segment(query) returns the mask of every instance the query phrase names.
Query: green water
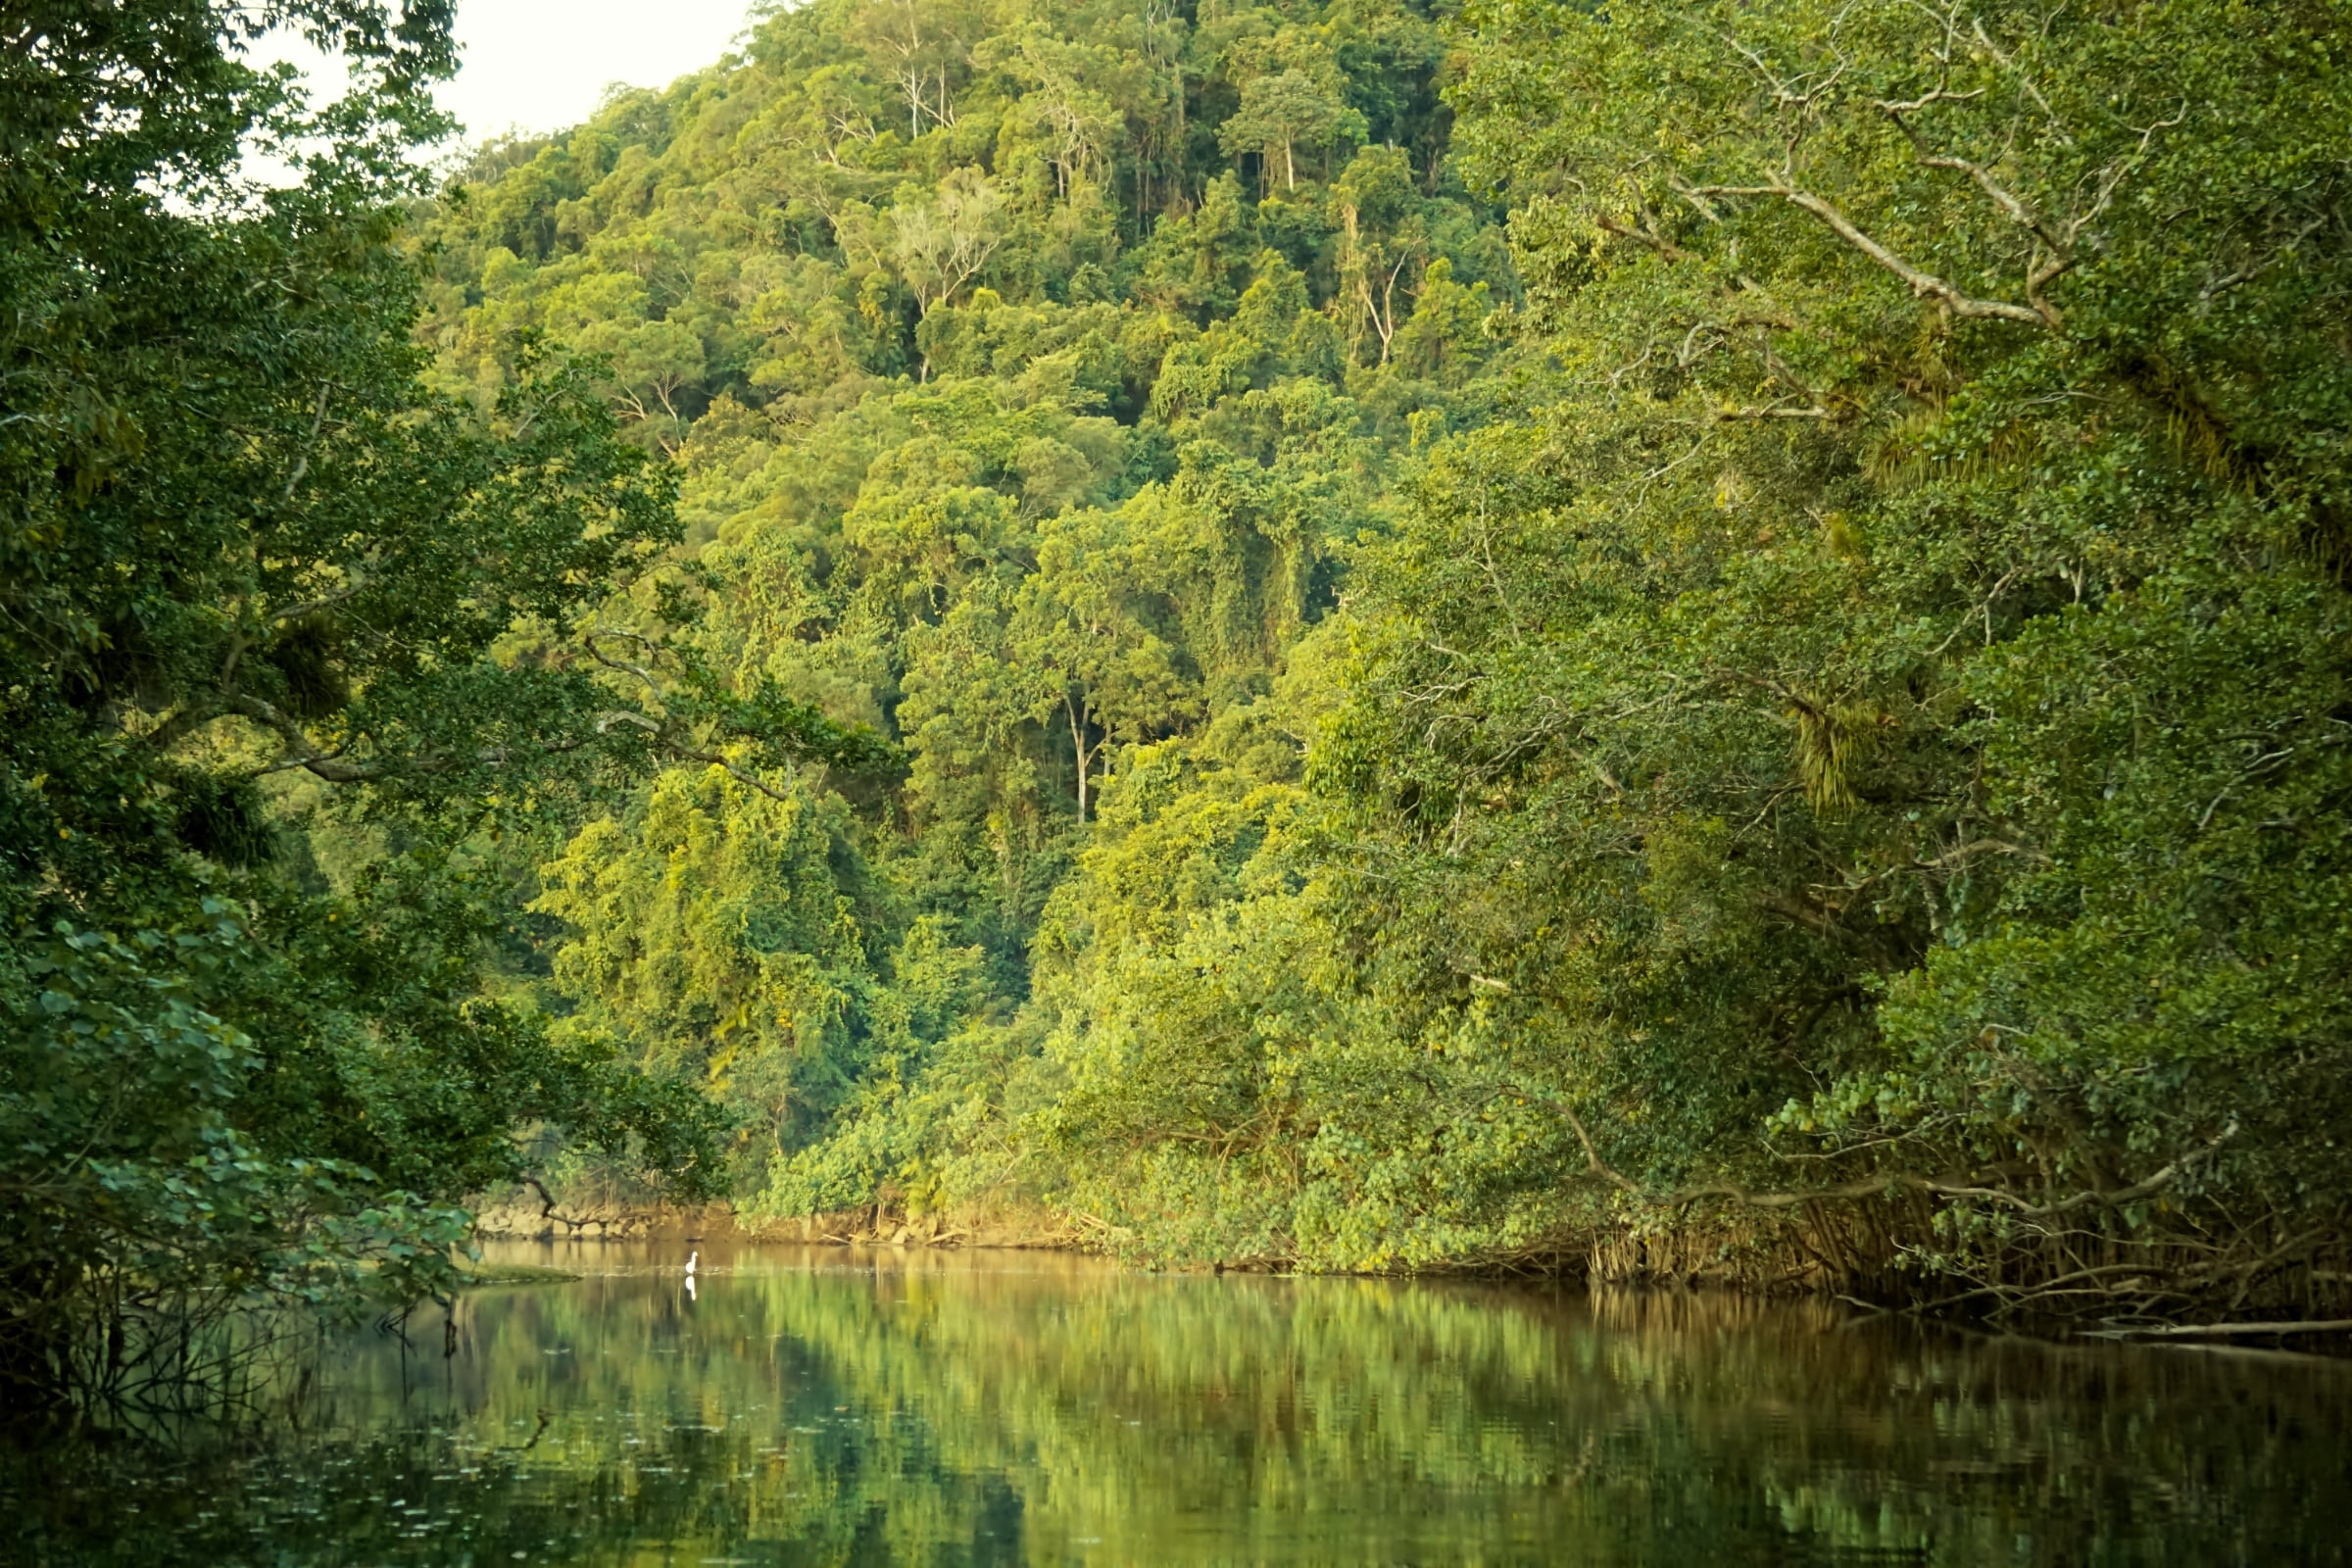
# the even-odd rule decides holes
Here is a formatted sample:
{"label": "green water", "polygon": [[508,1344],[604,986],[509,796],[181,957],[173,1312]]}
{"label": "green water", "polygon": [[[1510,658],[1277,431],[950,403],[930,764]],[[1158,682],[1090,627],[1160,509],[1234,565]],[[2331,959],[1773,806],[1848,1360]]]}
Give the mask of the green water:
{"label": "green water", "polygon": [[1810,1307],[1701,1295],[1133,1274],[1054,1254],[706,1248],[692,1295],[678,1269],[684,1248],[585,1247],[501,1250],[494,1260],[554,1263],[587,1274],[580,1282],[479,1291],[460,1302],[454,1356],[435,1317],[403,1344],[368,1334],[329,1352],[294,1426],[191,1454],[56,1442],[0,1467],[0,1562],[152,1565],[1037,1563],[2330,1563],[2352,1558],[2352,1365],[2302,1358],[2000,1342]]}

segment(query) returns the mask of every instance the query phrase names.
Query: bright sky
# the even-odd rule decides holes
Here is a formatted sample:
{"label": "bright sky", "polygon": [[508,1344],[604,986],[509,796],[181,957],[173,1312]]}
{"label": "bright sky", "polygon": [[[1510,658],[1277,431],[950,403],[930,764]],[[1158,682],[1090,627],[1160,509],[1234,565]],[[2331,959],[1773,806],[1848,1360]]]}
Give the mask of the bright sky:
{"label": "bright sky", "polygon": [[[460,73],[436,90],[436,99],[464,123],[464,141],[474,144],[510,130],[552,132],[584,122],[613,83],[656,88],[718,60],[746,27],[755,0],[460,0],[455,30],[462,49]],[[250,58],[258,65],[289,60],[310,75],[315,103],[327,101],[344,88],[340,60],[328,60],[291,32],[278,32],[255,48]],[[272,184],[285,177],[274,160],[250,160],[247,171]]]}
{"label": "bright sky", "polygon": [[612,82],[655,88],[715,61],[744,29],[751,0],[460,0],[455,32],[463,48],[461,72],[436,94],[441,104],[464,122],[469,143],[514,128],[544,133],[584,121]]}

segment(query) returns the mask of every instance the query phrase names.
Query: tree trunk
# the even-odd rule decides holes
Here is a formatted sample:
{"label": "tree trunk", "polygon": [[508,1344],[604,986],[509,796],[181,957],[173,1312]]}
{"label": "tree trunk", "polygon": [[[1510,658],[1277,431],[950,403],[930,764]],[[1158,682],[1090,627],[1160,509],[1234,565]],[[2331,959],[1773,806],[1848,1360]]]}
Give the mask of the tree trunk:
{"label": "tree trunk", "polygon": [[1076,789],[1079,821],[1086,822],[1089,812],[1089,771],[1094,751],[1090,751],[1085,736],[1087,703],[1076,701],[1065,695],[1065,711],[1069,718],[1076,760]]}

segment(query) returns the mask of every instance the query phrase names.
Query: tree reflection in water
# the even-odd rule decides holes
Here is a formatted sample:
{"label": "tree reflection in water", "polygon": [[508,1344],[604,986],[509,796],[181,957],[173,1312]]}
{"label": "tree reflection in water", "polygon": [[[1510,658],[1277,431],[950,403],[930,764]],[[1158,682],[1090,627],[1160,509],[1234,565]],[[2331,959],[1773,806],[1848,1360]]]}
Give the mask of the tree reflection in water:
{"label": "tree reflection in water", "polygon": [[694,1296],[669,1257],[612,1247],[505,1253],[590,1272],[578,1283],[483,1291],[460,1302],[456,1356],[371,1337],[337,1348],[284,1431],[167,1453],[149,1446],[54,1441],[0,1468],[0,1556],[31,1563],[327,1564],[1395,1561],[2134,1563],[2345,1560],[2337,1509],[2352,1491],[2352,1366],[2295,1358],[1996,1342],[1801,1304],[1709,1295],[1587,1293],[1377,1281],[1144,1276],[1052,1254],[709,1249]]}

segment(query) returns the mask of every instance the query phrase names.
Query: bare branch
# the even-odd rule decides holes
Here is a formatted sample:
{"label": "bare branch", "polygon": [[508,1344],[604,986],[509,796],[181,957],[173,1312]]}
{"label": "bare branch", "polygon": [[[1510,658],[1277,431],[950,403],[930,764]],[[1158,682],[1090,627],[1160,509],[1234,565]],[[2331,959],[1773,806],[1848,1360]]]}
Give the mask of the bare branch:
{"label": "bare branch", "polygon": [[299,766],[327,781],[342,783],[363,782],[379,775],[381,769],[341,760],[340,755],[318,745],[296,720],[263,699],[240,693],[225,698],[223,710],[251,719],[276,733],[286,744],[291,754],[263,772],[273,772]]}
{"label": "bare branch", "polygon": [[354,598],[366,588],[366,582],[355,574],[352,581],[345,587],[310,600],[301,601],[272,612],[267,618],[273,623],[302,619]]}
{"label": "bare branch", "polygon": [[210,702],[199,702],[172,711],[153,730],[140,737],[139,744],[144,750],[159,756],[168,752],[180,741],[222,715],[222,709]]}
{"label": "bare branch", "polygon": [[1981,96],[1984,90],[1981,88],[1962,92],[1950,91],[1939,85],[1915,99],[1904,101],[1880,101],[1878,107],[1892,116],[1917,112],[1937,103],[1969,101]]}
{"label": "bare branch", "polygon": [[305,450],[301,453],[282,489],[278,502],[281,507],[290,504],[293,493],[310,468],[309,453],[316,448],[325,418],[332,383],[320,382],[316,398],[313,417],[305,443]]}
{"label": "bare branch", "polygon": [[650,691],[659,692],[660,684],[651,672],[639,664],[608,656],[598,646],[599,637],[629,638],[644,644],[647,640],[634,634],[604,628],[599,628],[583,634],[581,641],[584,649],[597,663],[620,673],[628,674],[643,683]]}
{"label": "bare branch", "polygon": [[2054,109],[2035,83],[2023,70],[2017,67],[2012,57],[1995,44],[1986,31],[1981,18],[1973,22],[1973,34],[1978,44],[2002,69],[2015,74],[2021,86],[2042,111],[2048,122],[2065,136]]}
{"label": "bare branch", "polygon": [[1715,411],[1715,418],[1726,421],[1791,419],[1795,420],[1832,419],[1837,416],[1834,411],[1817,406],[1788,406],[1778,404],[1762,407],[1726,408]]}
{"label": "bare branch", "polygon": [[1903,115],[1937,96],[1934,94],[1912,103],[1880,102],[1878,106],[1906,137],[1925,166],[1964,173],[1984,192],[2002,214],[2034,235],[2037,249],[2028,268],[2027,291],[2030,306],[2054,330],[2064,325],[2058,311],[2041,295],[2045,285],[2075,267],[2074,241],[2084,224],[2105,209],[2113,190],[2108,187],[2090,212],[2071,221],[2063,233],[2053,228],[2039,212],[1998,180],[1985,166],[1961,157],[1933,152]]}
{"label": "bare branch", "polygon": [[2054,328],[2060,323],[2036,309],[2002,301],[1978,300],[1967,295],[1948,282],[1913,265],[1861,230],[1838,207],[1812,193],[1783,186],[1772,193],[1816,216],[1840,237],[1906,283],[1916,297],[1936,299],[1956,316],[1966,318],[2001,319]]}
{"label": "bare branch", "polygon": [[1679,183],[1673,188],[1712,217],[1708,198],[1771,197],[1784,200],[1817,217],[1842,238],[1905,282],[1918,297],[1935,299],[1962,318],[2005,319],[2050,327],[2056,324],[2035,309],[2006,302],[1976,300],[1942,279],[1916,267],[1864,232],[1833,204],[1813,193],[1783,183],[1749,186],[1687,186]]}

